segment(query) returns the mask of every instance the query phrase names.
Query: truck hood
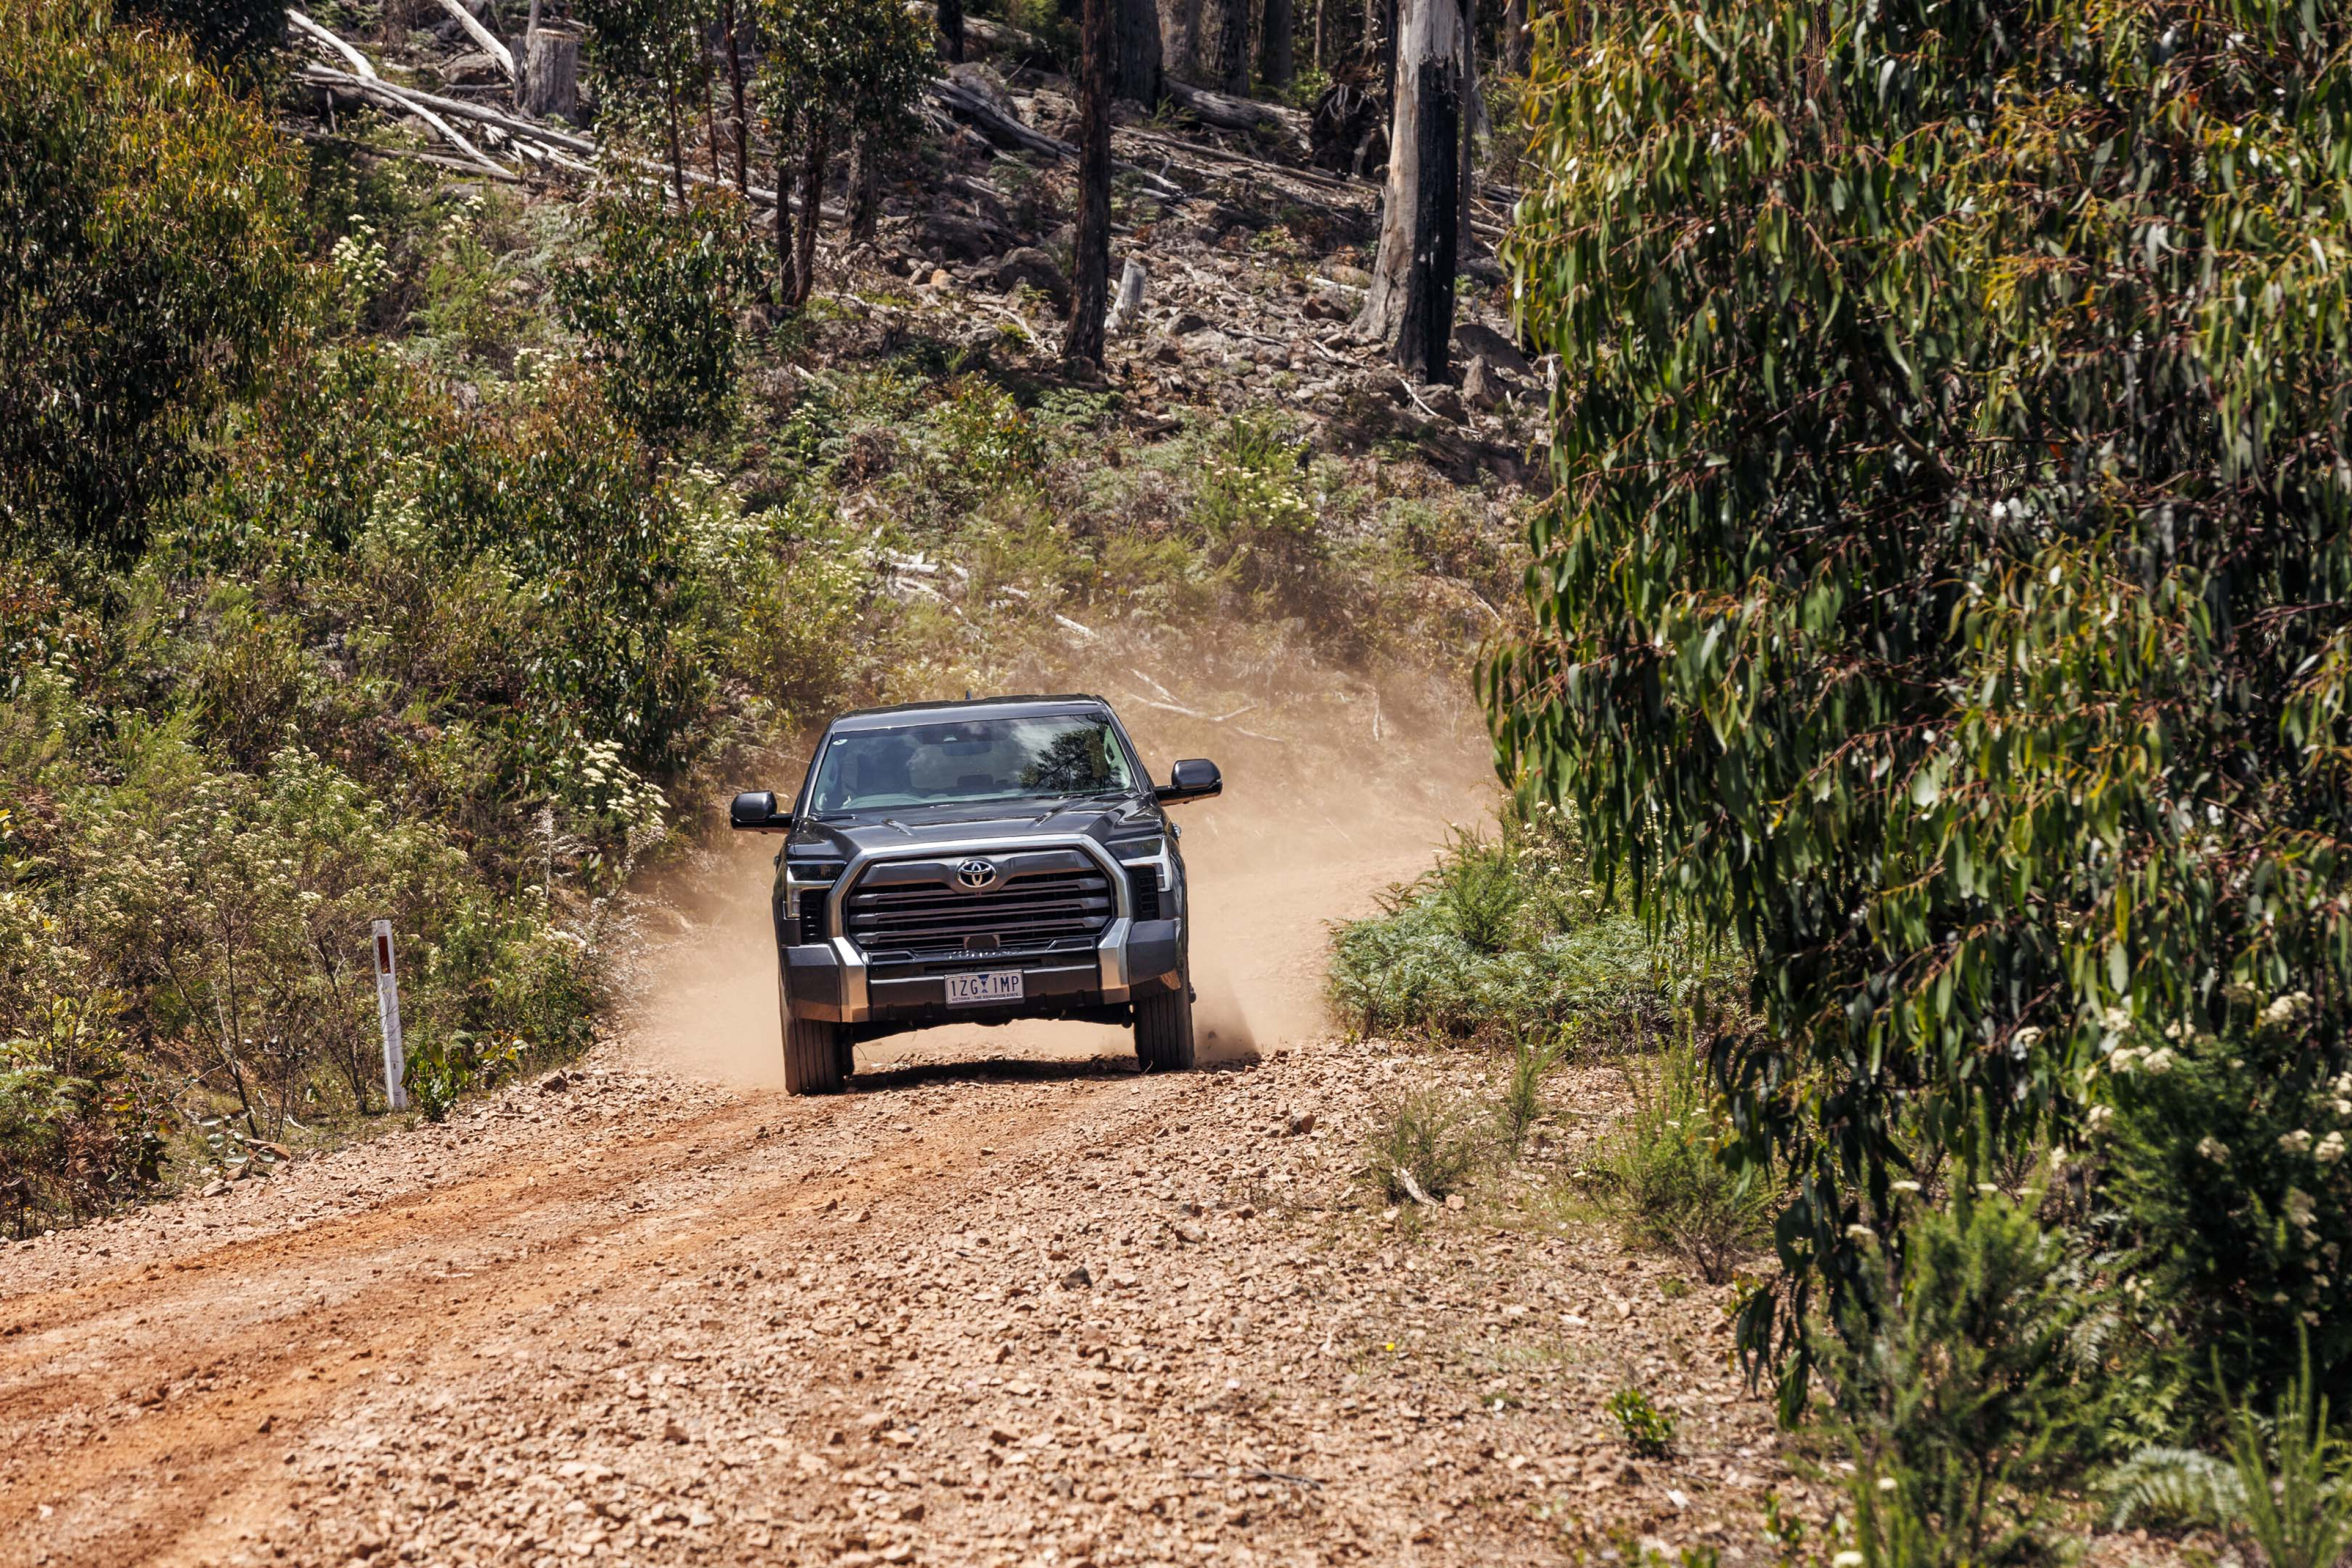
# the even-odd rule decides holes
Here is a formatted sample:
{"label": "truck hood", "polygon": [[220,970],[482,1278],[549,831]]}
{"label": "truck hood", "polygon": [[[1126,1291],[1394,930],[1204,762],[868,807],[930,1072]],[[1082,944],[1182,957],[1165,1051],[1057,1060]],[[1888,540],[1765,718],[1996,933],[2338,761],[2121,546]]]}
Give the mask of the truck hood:
{"label": "truck hood", "polygon": [[1160,831],[1164,821],[1155,801],[1143,795],[1125,797],[1032,801],[999,801],[921,808],[895,808],[852,813],[797,823],[787,843],[793,854],[830,853],[848,858],[857,853],[902,854],[935,844],[984,838],[1012,839],[1082,834],[1104,841]]}

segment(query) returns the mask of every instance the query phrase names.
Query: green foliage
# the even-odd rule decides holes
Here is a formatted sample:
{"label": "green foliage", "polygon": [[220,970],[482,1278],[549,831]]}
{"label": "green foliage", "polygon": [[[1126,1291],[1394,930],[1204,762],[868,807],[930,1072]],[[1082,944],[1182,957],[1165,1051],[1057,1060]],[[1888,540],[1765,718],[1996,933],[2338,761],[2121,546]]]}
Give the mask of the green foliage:
{"label": "green foliage", "polygon": [[1367,1142],[1361,1176],[1368,1186],[1395,1203],[1414,1200],[1402,1176],[1409,1175],[1425,1197],[1441,1200],[1463,1187],[1482,1161],[1485,1152],[1479,1129],[1460,1101],[1434,1090],[1404,1094],[1380,1111]]}
{"label": "green foliage", "polygon": [[2181,1530],[2224,1525],[2240,1517],[2245,1502],[2236,1469],[2198,1450],[2150,1445],[2141,1448],[2100,1479],[2098,1490],[2113,1504],[2108,1526],[2116,1531],[2137,1526],[2162,1530]]}
{"label": "green foliage", "polygon": [[1960,1195],[1950,1207],[1918,1213],[1904,1231],[1902,1259],[1882,1262],[1873,1280],[1875,1315],[1855,1304],[1835,1353],[1837,1412],[1857,1464],[1854,1491],[1859,1538],[1869,1561],[1948,1567],[2044,1561],[2051,1554],[2039,1515],[2048,1494],[2079,1476],[2095,1458],[2105,1401],[2082,1335],[2092,1303],[2059,1239],[2042,1229],[2028,1207],[1994,1194]]}
{"label": "green foliage", "polygon": [[780,120],[823,119],[844,123],[887,141],[910,135],[923,87],[933,70],[929,26],[892,0],[760,0],[761,25],[774,46],[762,77],[762,93]]}
{"label": "green foliage", "polygon": [[2204,1384],[2213,1357],[2231,1385],[2282,1389],[2296,1375],[2298,1344],[2330,1397],[2352,1390],[2352,1314],[2344,1311],[2344,1271],[2352,1251],[2352,1162],[2344,1157],[2352,1132],[2352,1071],[2341,1051],[2314,1048],[2307,1032],[2314,1004],[2297,993],[2254,1005],[2252,998],[2225,1004],[2227,1019],[2219,1037],[2174,1030],[2174,1039],[2120,1044],[2106,1057],[2099,1105],[2091,1113],[2105,1132],[2103,1195],[2114,1210],[2110,1229],[2129,1298],[2175,1385]]}
{"label": "green foliage", "polygon": [[268,77],[287,35],[286,7],[270,0],[118,0],[115,9],[117,26],[151,26],[183,35],[196,56],[234,82],[249,86]]}
{"label": "green foliage", "polygon": [[1737,1262],[1768,1242],[1777,1196],[1760,1174],[1735,1169],[1722,1156],[1732,1130],[1707,1081],[1706,1067],[1685,1039],[1675,1039],[1653,1062],[1628,1066],[1635,1105],[1602,1142],[1584,1179],[1598,1189],[1636,1239],[1685,1258],[1709,1284],[1730,1281]]}
{"label": "green foliage", "polygon": [[735,204],[728,197],[702,193],[682,213],[667,206],[655,189],[635,187],[600,195],[587,209],[591,259],[558,269],[554,292],[565,323],[584,339],[606,402],[649,444],[666,450],[686,435],[717,434],[730,413],[737,364],[736,296],[753,268]]}
{"label": "green foliage", "polygon": [[1499,1109],[1500,1129],[1506,1148],[1515,1158],[1524,1145],[1526,1135],[1542,1112],[1541,1093],[1544,1080],[1559,1062],[1566,1052],[1567,1037],[1559,1032],[1530,1033],[1523,1030],[1513,1041],[1508,1076]]}
{"label": "green foliage", "polygon": [[2339,1051],[2352,1011],[2347,718],[2352,679],[2352,476],[2336,402],[2346,373],[2352,177],[2340,155],[2352,103],[2341,14],[2235,0],[2193,14],[2149,4],[1695,3],[1546,20],[1529,93],[1537,170],[1510,251],[1530,333],[1562,360],[1553,415],[1557,500],[1535,525],[1534,636],[1494,661],[1487,685],[1504,748],[1532,785],[1580,805],[1601,867],[1650,914],[1744,943],[1766,1027],[1720,1042],[1743,1159],[1795,1176],[1780,1239],[1787,1282],[1742,1324],[1750,1354],[1799,1350],[1806,1301],[1823,1286],[1843,1309],[1867,1279],[1865,1236],[1888,1232],[1905,1170],[1952,1157],[1968,1180],[2076,1122],[2091,1063],[2151,1025],[2220,1030],[2228,988],[2312,993],[2309,1045]]}
{"label": "green foliage", "polygon": [[137,1070],[102,1000],[56,995],[47,998],[22,1019],[28,1032],[0,1040],[0,1213],[19,1237],[37,1228],[43,1219],[77,1220],[142,1191],[154,1177],[169,1121],[151,1082]]}
{"label": "green foliage", "polygon": [[152,514],[194,475],[226,401],[268,362],[307,285],[292,235],[296,215],[292,162],[264,113],[232,98],[169,37],[104,26],[103,11],[77,0],[0,0],[0,542],[20,549],[89,549],[118,562],[136,554]]}
{"label": "green foliage", "polygon": [[[2335,1568],[2352,1552],[2352,1468],[2346,1467],[2328,1425],[2329,1401],[2318,1389],[2307,1354],[2279,1397],[2268,1440],[2248,1405],[2231,1405],[2225,1385],[2221,1393],[2230,1425],[2231,1458],[2238,1477],[2242,1512],[2239,1523],[2270,1568]],[[2265,1451],[2275,1451],[2275,1471]]]}
{"label": "green foliage", "polygon": [[1663,1458],[1672,1452],[1675,1438],[1675,1424],[1671,1415],[1656,1406],[1643,1390],[1628,1387],[1613,1393],[1604,1406],[1605,1412],[1617,1423],[1621,1435],[1630,1449],[1638,1456]]}
{"label": "green foliage", "polygon": [[[1547,806],[1507,815],[1496,841],[1458,831],[1429,873],[1386,896],[1381,915],[1337,927],[1328,984],[1336,1009],[1367,1033],[1433,1034],[1463,1038],[1499,1029],[1520,1032],[1573,1027],[1585,1038],[1601,1038],[1662,1029],[1676,989],[1637,923],[1601,911],[1582,873],[1582,843],[1570,818]],[[1689,995],[1705,982],[1694,977],[1678,988]]]}

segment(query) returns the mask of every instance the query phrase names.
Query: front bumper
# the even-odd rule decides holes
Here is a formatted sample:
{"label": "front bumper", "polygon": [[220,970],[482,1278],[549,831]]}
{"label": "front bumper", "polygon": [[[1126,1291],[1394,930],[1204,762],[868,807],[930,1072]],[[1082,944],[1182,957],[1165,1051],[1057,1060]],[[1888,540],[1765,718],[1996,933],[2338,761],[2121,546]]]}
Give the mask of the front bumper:
{"label": "front bumper", "polygon": [[[1181,924],[1176,920],[1135,921],[1122,916],[1109,922],[1087,963],[1085,949],[1037,954],[974,954],[950,963],[872,965],[848,937],[780,948],[784,993],[797,1017],[849,1024],[899,1024],[914,1027],[957,1021],[998,1022],[1012,1019],[1084,1014],[1173,989],[1181,984]],[[948,1006],[943,971],[960,972],[1021,969],[1025,995],[1020,1002],[985,1006]]]}

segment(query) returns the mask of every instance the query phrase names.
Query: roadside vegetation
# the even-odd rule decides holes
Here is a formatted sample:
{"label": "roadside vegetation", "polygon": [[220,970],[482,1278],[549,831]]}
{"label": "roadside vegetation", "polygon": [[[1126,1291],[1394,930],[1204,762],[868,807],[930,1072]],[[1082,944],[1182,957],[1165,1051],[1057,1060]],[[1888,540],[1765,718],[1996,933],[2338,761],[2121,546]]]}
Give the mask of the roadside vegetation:
{"label": "roadside vegetation", "polygon": [[[176,37],[72,0],[0,0],[0,1222],[18,1233],[69,1222],[184,1180],[247,1176],[384,1115],[368,922],[395,926],[414,1105],[438,1116],[459,1093],[574,1054],[593,1036],[631,874],[709,825],[709,803],[835,707],[1063,674],[1073,637],[1216,649],[1195,666],[1226,687],[1308,664],[1376,687],[1383,670],[1459,669],[1524,559],[1494,495],[1458,491],[1417,460],[1317,447],[1279,412],[1204,410],[1140,443],[1108,387],[1067,382],[1018,320],[924,316],[891,277],[856,275],[855,298],[779,289],[770,237],[723,187],[682,204],[623,181],[535,194],[402,156],[406,132],[368,115],[306,144],[277,130],[271,63],[223,35],[214,72]],[[866,103],[819,175],[909,127]],[[664,103],[659,59],[625,82],[591,60],[616,106]],[[669,162],[662,113],[646,112],[646,157]]]}
{"label": "roadside vegetation", "polygon": [[[1559,487],[1533,528],[1532,634],[1503,648],[1484,678],[1507,768],[1527,801],[1336,942],[1333,996],[1358,1027],[1476,1051],[1502,1124],[1530,1032],[1625,1061],[1632,1107],[1572,1177],[1633,1238],[1676,1249],[1723,1287],[1747,1368],[1846,1470],[1837,1561],[1908,1565],[2058,1562],[2096,1524],[2210,1531],[2200,1547],[2279,1567],[2343,1562],[2352,1486],[2339,1444],[2351,1392],[2352,945],[2346,941],[2347,464],[2335,400],[2347,371],[2336,257],[2347,248],[2341,16],[2262,8],[1698,5],[1538,20],[1529,193],[1509,247],[1533,337],[1561,358],[1550,444]],[[1524,1183],[1493,1143],[1490,1206]],[[1381,1132],[1378,1158],[1433,1145]]]}

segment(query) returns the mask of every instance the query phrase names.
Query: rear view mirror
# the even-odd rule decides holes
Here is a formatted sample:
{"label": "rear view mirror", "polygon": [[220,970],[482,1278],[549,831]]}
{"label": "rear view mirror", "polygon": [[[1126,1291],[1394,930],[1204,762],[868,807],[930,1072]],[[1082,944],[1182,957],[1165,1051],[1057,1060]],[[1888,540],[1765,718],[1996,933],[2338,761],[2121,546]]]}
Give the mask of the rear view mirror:
{"label": "rear view mirror", "polygon": [[1216,765],[1207,758],[1179,759],[1173,766],[1171,784],[1156,787],[1154,793],[1158,800],[1166,803],[1214,797],[1222,793],[1222,777]]}
{"label": "rear view mirror", "polygon": [[771,791],[740,793],[734,797],[730,809],[730,828],[740,831],[788,831],[793,821],[789,813],[778,813],[776,796]]}

